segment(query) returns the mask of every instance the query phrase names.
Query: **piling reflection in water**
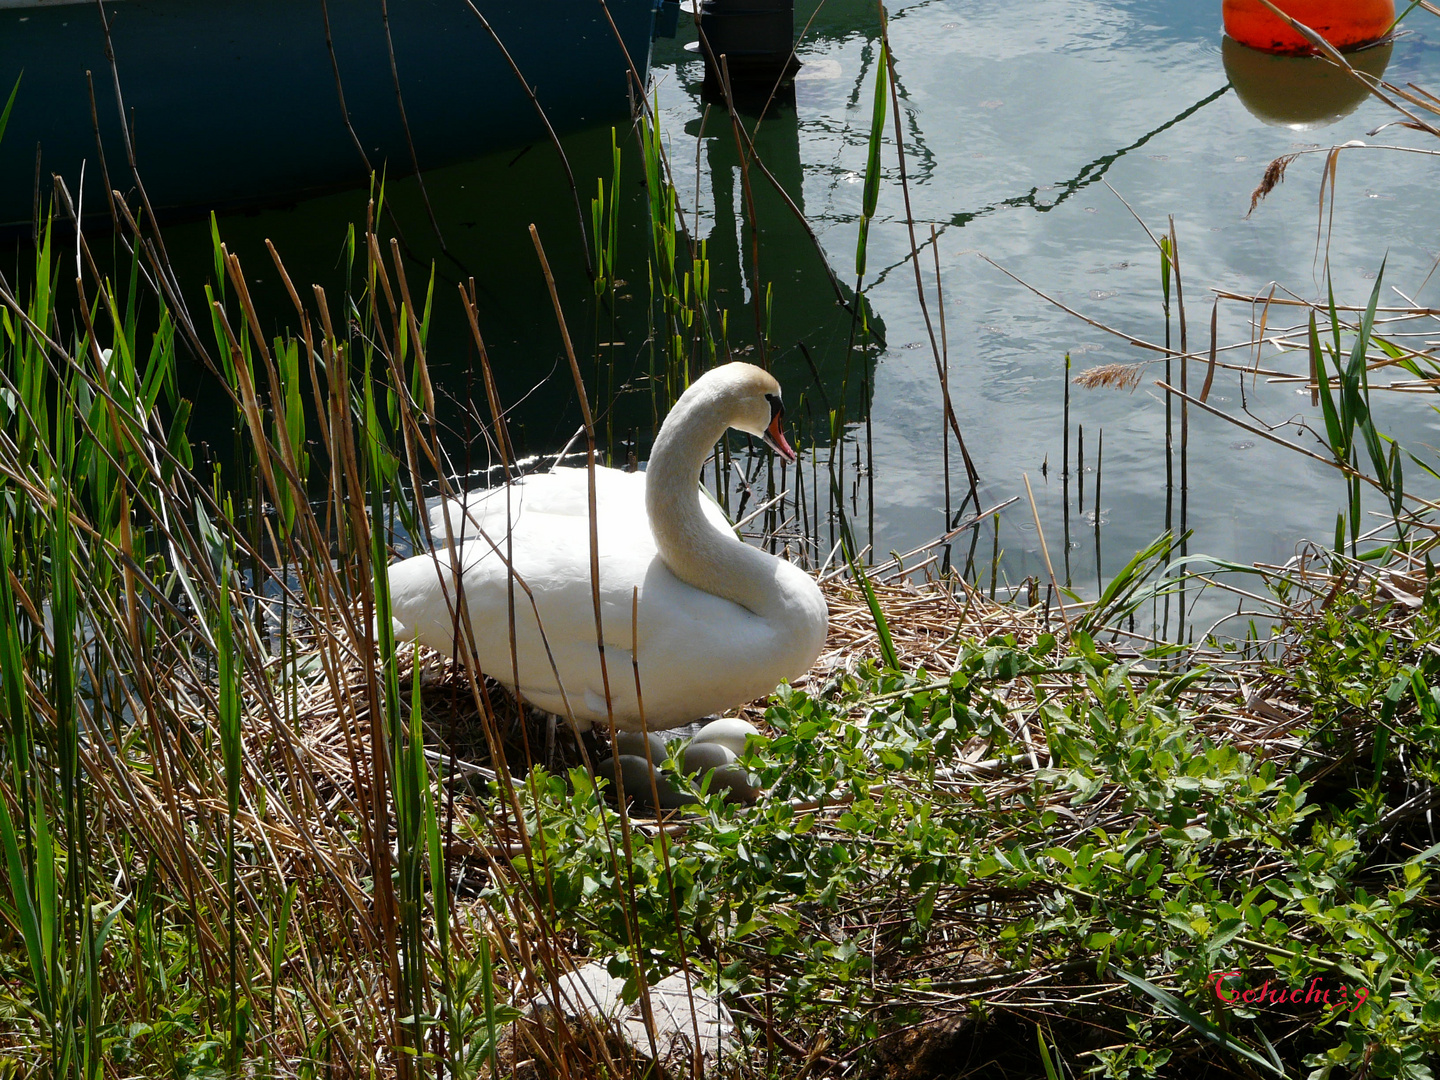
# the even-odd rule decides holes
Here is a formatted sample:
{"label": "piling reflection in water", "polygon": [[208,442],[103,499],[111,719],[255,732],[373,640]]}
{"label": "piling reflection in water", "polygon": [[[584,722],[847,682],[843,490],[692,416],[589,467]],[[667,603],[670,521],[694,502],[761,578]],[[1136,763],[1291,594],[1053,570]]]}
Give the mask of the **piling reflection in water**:
{"label": "piling reflection in water", "polygon": [[[785,385],[812,385],[814,376],[803,352],[808,351],[824,382],[810,393],[814,406],[844,410],[843,417],[854,423],[863,420],[866,406],[863,390],[884,340],[884,323],[867,306],[863,313],[852,289],[828,265],[801,218],[805,207],[796,110],[791,105],[773,105],[756,132],[753,118],[743,120],[765,170],[752,163],[748,168],[749,196],[731,117],[717,108],[686,127],[686,134],[700,138],[712,200],[704,215],[713,223],[704,234],[715,283],[712,288],[730,309],[729,325],[738,342],[756,340],[755,297],[760,296],[760,324],[768,322],[772,369]],[[766,288],[773,291],[766,320]],[[858,328],[862,320],[868,325],[868,336]],[[853,352],[847,373],[846,348]]]}
{"label": "piling reflection in water", "polygon": [[[797,111],[789,101],[773,102],[758,124],[752,115],[735,121],[722,109],[713,107],[686,126],[686,134],[700,139],[702,173],[710,182],[710,204],[701,215],[710,221],[702,233],[714,276],[713,290],[729,308],[729,323],[734,341],[768,339],[766,361],[785,388],[800,439],[816,448],[809,475],[797,481],[808,490],[809,508],[797,505],[796,517],[810,523],[803,531],[823,549],[833,548],[837,538],[833,496],[840,496],[850,519],[873,515],[870,413],[876,363],[885,343],[885,326],[863,296],[857,297],[828,264],[803,215],[805,206]],[[744,162],[740,152],[754,141],[755,156]]]}

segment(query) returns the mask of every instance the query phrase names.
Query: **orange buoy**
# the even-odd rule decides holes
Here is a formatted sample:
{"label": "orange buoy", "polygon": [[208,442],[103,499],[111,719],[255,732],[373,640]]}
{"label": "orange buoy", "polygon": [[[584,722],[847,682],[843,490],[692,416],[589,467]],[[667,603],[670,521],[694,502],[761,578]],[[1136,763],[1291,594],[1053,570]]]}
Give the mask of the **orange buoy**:
{"label": "orange buoy", "polygon": [[[1272,0],[1279,9],[1316,32],[1337,49],[1352,49],[1375,41],[1387,33],[1395,21],[1394,0]],[[1278,18],[1259,0],[1223,0],[1223,20],[1226,33],[1240,43],[1266,52],[1288,54],[1314,52],[1311,42],[1284,21]]]}

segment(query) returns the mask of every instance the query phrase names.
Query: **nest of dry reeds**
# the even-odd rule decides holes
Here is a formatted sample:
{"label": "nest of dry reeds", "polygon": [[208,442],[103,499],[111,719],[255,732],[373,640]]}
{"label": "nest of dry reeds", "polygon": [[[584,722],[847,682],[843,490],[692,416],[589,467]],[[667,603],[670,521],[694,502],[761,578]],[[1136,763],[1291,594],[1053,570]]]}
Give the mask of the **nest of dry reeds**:
{"label": "nest of dry reeds", "polygon": [[[403,648],[401,659],[401,687],[408,701],[413,679],[419,674],[424,726],[435,764],[446,772],[450,766],[470,777],[495,777],[494,732],[499,734],[502,757],[516,776],[535,764],[555,773],[584,763],[585,751],[603,747],[604,734],[598,730],[579,741],[559,717],[517,702],[507,689],[488,677],[474,687],[462,666],[431,650]],[[957,576],[941,581],[904,577],[871,583],[902,667],[948,674],[964,642],[1011,634],[1023,644],[1059,625],[1055,607],[1038,604],[1028,607],[993,600]],[[351,752],[365,754],[369,731],[369,712],[347,713],[344,700],[361,701],[370,669],[358,662],[347,673],[348,690],[338,698],[325,684],[316,684],[300,709],[306,744],[313,750],[312,762],[336,791],[352,785]],[[794,687],[819,696],[841,674],[855,672],[864,661],[880,658],[876,623],[860,585],[835,573],[821,581],[831,615],[826,645],[810,671]],[[735,714],[763,727],[766,698],[735,709]]]}

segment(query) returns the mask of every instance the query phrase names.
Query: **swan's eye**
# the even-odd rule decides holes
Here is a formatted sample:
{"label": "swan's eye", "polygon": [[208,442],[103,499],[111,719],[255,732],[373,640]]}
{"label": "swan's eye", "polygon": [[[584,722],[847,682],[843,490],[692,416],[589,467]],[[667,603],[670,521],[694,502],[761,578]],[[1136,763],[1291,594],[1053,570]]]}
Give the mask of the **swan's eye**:
{"label": "swan's eye", "polygon": [[779,394],[766,393],[765,398],[770,403],[771,409],[771,418],[772,422],[778,417],[784,417],[784,409]]}

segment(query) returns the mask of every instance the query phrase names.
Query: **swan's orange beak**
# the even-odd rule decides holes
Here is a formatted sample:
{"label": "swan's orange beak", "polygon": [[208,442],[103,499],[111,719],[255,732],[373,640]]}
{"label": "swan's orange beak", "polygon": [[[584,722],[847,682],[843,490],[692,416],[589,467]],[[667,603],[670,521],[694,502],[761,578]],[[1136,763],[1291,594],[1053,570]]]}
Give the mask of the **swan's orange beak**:
{"label": "swan's orange beak", "polygon": [[772,410],[772,418],[765,432],[764,441],[787,462],[793,462],[797,461],[797,455],[788,443],[782,430],[781,423],[783,419],[783,409],[777,407]]}

